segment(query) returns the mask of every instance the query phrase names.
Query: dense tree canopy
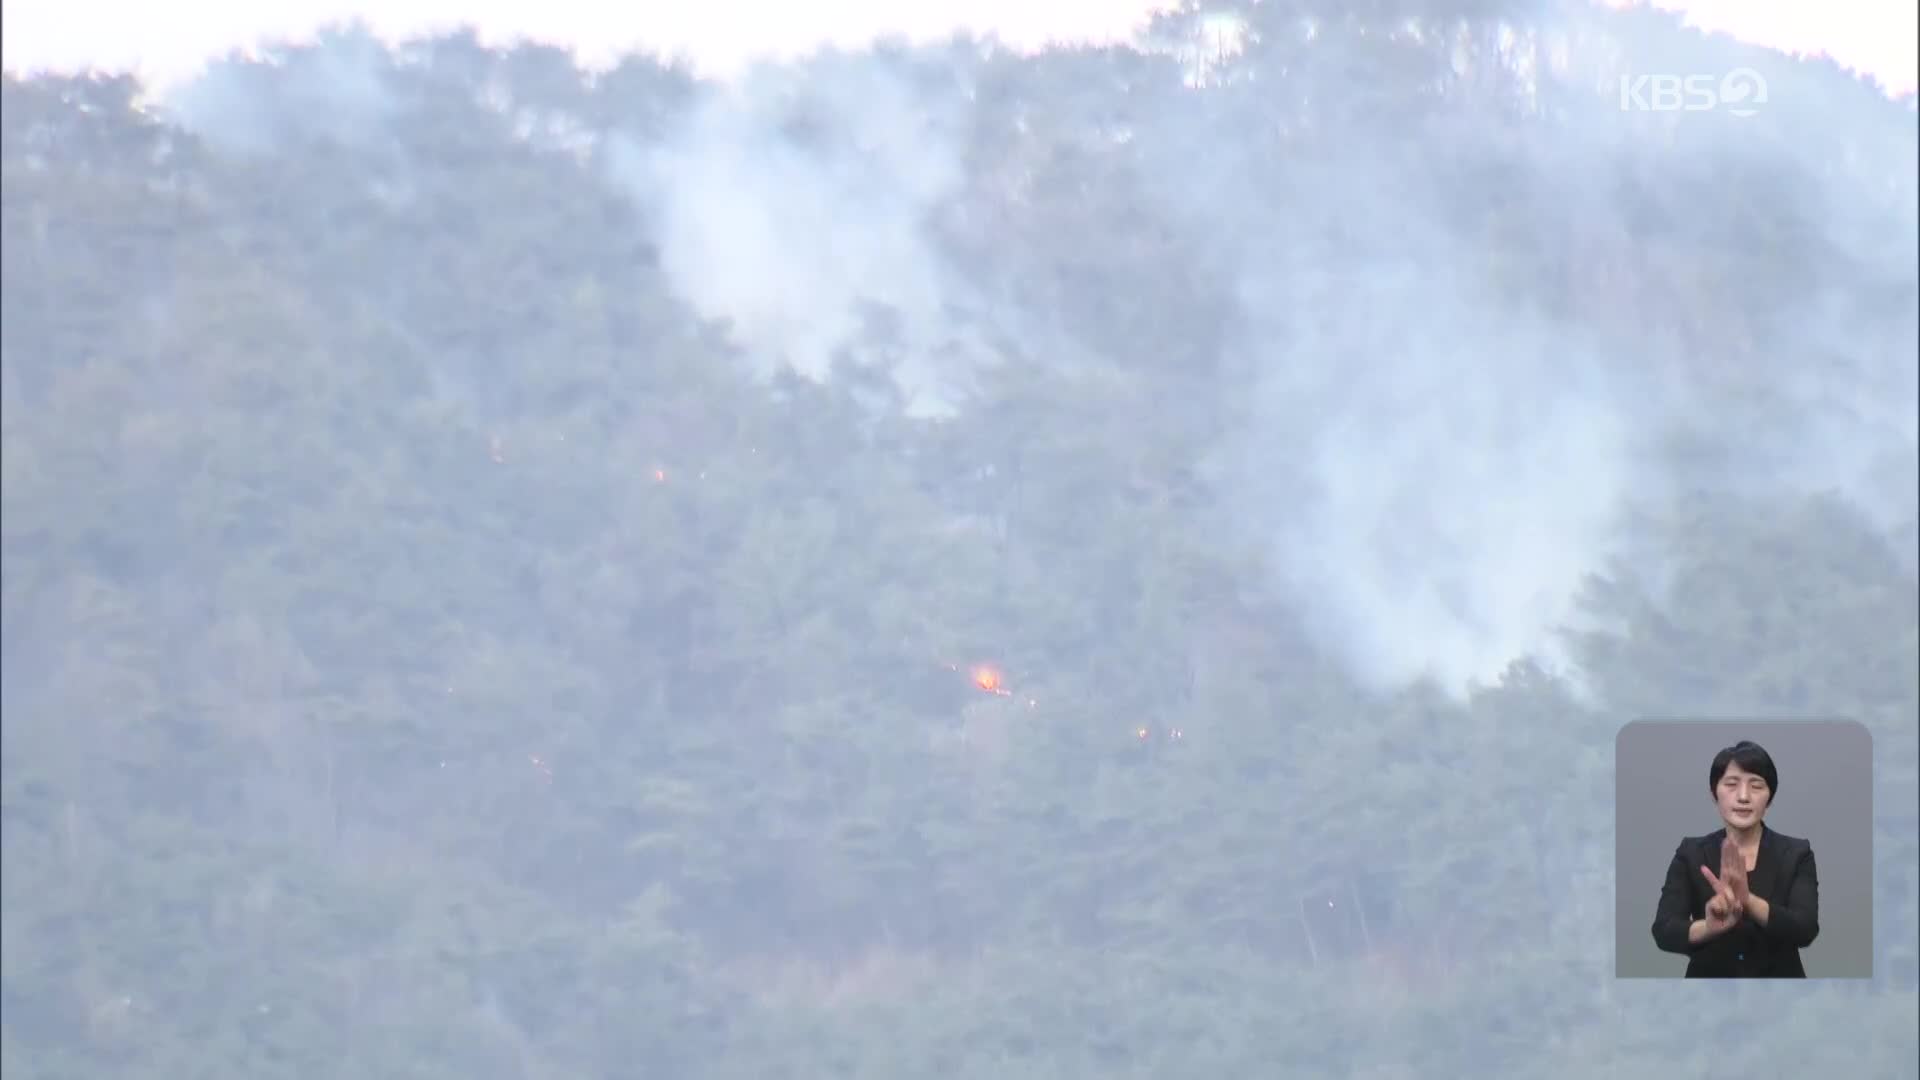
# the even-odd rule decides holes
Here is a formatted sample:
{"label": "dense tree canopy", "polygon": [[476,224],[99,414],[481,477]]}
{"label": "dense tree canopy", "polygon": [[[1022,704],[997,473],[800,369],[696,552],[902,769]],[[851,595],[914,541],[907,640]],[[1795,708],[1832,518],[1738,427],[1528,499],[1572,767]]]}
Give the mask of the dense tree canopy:
{"label": "dense tree canopy", "polygon": [[[1642,12],[1485,1],[1400,7],[1197,3],[1155,21],[1137,45],[1017,54],[976,39],[825,54],[720,85],[642,55],[592,73],[550,47],[493,48],[464,33],[388,47],[356,30],[224,64],[162,95],[122,75],[6,77],[3,156],[4,898],[0,1070],[23,1077],[1616,1076],[1655,1070],[1914,1076],[1920,611],[1915,574],[1915,113],[1829,63],[1752,51]],[[1876,736],[1876,972],[1872,982],[1697,989],[1612,979],[1612,737],[1643,715],[1858,717]],[[1625,110],[1620,73],[1757,69],[1771,92],[1755,117]]]}

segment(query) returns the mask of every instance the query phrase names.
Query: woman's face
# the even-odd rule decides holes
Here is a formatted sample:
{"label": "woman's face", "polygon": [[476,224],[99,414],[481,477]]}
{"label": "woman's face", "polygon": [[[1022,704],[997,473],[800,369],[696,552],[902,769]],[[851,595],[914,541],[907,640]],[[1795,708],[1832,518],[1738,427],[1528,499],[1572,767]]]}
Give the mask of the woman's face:
{"label": "woman's face", "polygon": [[1771,792],[1766,782],[1762,777],[1744,770],[1736,763],[1729,763],[1715,790],[1715,799],[1722,819],[1730,829],[1748,829],[1760,823],[1770,802]]}

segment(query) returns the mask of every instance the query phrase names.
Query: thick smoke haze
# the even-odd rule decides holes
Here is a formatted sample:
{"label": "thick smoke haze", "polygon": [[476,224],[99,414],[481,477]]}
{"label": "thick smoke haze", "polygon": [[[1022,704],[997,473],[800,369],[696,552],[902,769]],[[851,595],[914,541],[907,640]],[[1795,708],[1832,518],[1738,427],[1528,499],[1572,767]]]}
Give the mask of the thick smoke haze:
{"label": "thick smoke haze", "polygon": [[[1176,376],[1189,408],[1218,413],[1217,435],[1201,461],[1225,535],[1258,545],[1278,589],[1327,653],[1379,690],[1428,679],[1458,693],[1526,658],[1574,674],[1560,644],[1589,578],[1644,547],[1629,523],[1666,501],[1713,493],[1763,500],[1787,494],[1836,493],[1880,525],[1911,567],[1916,509],[1915,221],[1911,118],[1810,127],[1809,117],[1863,114],[1829,88],[1765,66],[1778,80],[1758,116],[1632,114],[1613,109],[1617,73],[1677,59],[1632,36],[1633,21],[1565,21],[1505,42],[1503,56],[1524,75],[1512,125],[1496,117],[1383,111],[1370,104],[1366,73],[1384,63],[1378,42],[1316,30],[1313,64],[1185,90],[1182,103],[1137,109],[1121,137],[1110,124],[1082,136],[1111,160],[1115,187],[1154,193],[1128,208],[1212,252],[1203,283],[1235,309],[1213,364]],[[1061,317],[990,268],[969,271],[933,222],[958,203],[982,198],[971,170],[1007,181],[990,195],[1015,213],[1034,177],[1028,117],[995,114],[979,88],[986,50],[825,55],[706,86],[654,136],[592,131],[594,168],[634,203],[665,276],[683,302],[724,327],[752,373],[830,380],[843,363],[885,371],[909,416],[961,416],[983,372],[1009,362],[984,343],[989,314],[997,339],[1053,343]],[[1663,186],[1699,174],[1721,175],[1761,230],[1805,249],[1800,280],[1746,280],[1736,264],[1689,295],[1640,298],[1676,310],[1744,289],[1770,300],[1765,334],[1798,362],[1765,400],[1729,400],[1717,387],[1711,343],[1596,321],[1603,297],[1648,288],[1668,249],[1695,243],[1687,211],[1663,198]],[[349,37],[307,57],[277,112],[231,70],[218,68],[177,95],[179,117],[218,148],[258,152],[279,115],[304,116],[344,140],[389,106],[361,44]],[[1340,139],[1278,134],[1251,154],[1239,133],[1271,120],[1276,93],[1350,114]],[[1386,57],[1465,85],[1498,74],[1465,70],[1446,35],[1411,36]],[[1537,265],[1496,264],[1480,252],[1519,230],[1540,236]],[[977,160],[978,130],[1004,135]],[[1063,358],[1091,345],[1030,351]]]}
{"label": "thick smoke haze", "polygon": [[312,47],[265,57],[265,64],[240,55],[212,62],[202,74],[167,93],[161,105],[174,121],[223,152],[251,155],[294,150],[306,139],[327,139],[351,146],[364,146],[381,135],[397,104],[382,75],[390,61],[386,46],[362,28],[328,31]]}
{"label": "thick smoke haze", "polygon": [[[1730,400],[1711,379],[1711,342],[1680,342],[1579,317],[1583,291],[1637,287],[1687,223],[1636,221],[1657,200],[1660,177],[1622,150],[1621,126],[1553,127],[1545,140],[1499,140],[1495,132],[1387,117],[1383,139],[1354,138],[1332,152],[1241,183],[1237,196],[1204,204],[1222,214],[1198,224],[1220,234],[1261,238],[1238,253],[1244,333],[1238,341],[1247,404],[1219,453],[1236,525],[1263,534],[1281,587],[1356,675],[1382,690],[1429,678],[1454,691],[1496,679],[1510,663],[1526,657],[1568,674],[1561,630],[1583,623],[1579,601],[1589,577],[1627,559],[1645,582],[1665,578],[1630,531],[1638,510],[1712,491],[1765,501],[1792,494],[1837,493],[1880,524],[1911,565],[1916,490],[1913,199],[1847,204],[1832,193],[1861,183],[1858,170],[1837,182],[1818,147],[1782,140],[1764,118],[1742,125],[1711,115],[1682,122],[1660,164],[1675,175],[1723,170],[1730,186],[1770,177],[1772,191],[1749,199],[1764,226],[1790,221],[1827,280],[1752,283],[1739,265],[1700,293],[1760,288],[1780,296],[1772,333],[1782,351],[1804,359],[1764,403]],[[1560,242],[1569,230],[1644,237],[1644,251],[1588,250],[1592,264],[1497,267],[1479,257],[1498,216],[1542,236],[1542,252],[1582,248]],[[1305,97],[1344,95],[1356,61],[1316,65],[1339,76],[1293,76]],[[1911,167],[1855,159],[1854,169],[1880,170],[1890,191],[1911,190]],[[1677,440],[1712,449],[1681,461],[1670,450]],[[1263,200],[1257,182],[1284,189],[1285,201]],[[1689,302],[1677,296],[1650,299],[1655,307]]]}
{"label": "thick smoke haze", "polygon": [[[1916,1055],[1916,855],[1920,263],[1914,111],[1835,70],[1687,33],[1678,22],[1560,3],[1454,6],[1444,24],[1241,2],[1241,23],[1188,5],[1123,46],[1016,52],[975,39],[822,54],[712,82],[645,51],[603,68],[539,44],[496,49],[461,30],[387,47],[359,30],[227,60],[172,92],[114,76],[5,78],[0,308],[5,953],[0,1073],[118,1076],[1241,1076],[1616,1076],[1648,1071],[1906,1076]],[[1834,859],[1792,795],[1768,823],[1819,846],[1822,881],[1873,887],[1873,980],[1791,991],[1795,1021],[1758,1040],[1699,1044],[1680,986],[1618,982],[1616,904],[1653,917],[1674,840],[1715,827],[1704,789],[1661,842],[1628,852],[1608,817],[1620,723],[1651,714],[1729,717],[1728,744],[1779,715],[1853,715],[1873,733],[1873,850]],[[1750,116],[1623,109],[1618,76],[1676,69],[1757,71],[1769,92]],[[1846,929],[1806,950],[1811,977],[1835,974]],[[1706,1006],[1710,1024],[1751,1012],[1753,988]]]}
{"label": "thick smoke haze", "polygon": [[1262,535],[1281,585],[1327,646],[1368,683],[1383,689],[1428,677],[1457,690],[1475,679],[1491,680],[1516,659],[1561,664],[1553,632],[1568,621],[1582,581],[1615,554],[1617,512],[1630,492],[1650,478],[1637,450],[1629,397],[1612,379],[1594,347],[1569,328],[1524,318],[1436,280],[1380,266],[1341,276],[1294,302],[1325,317],[1305,333],[1295,326],[1257,344],[1265,370],[1246,416],[1221,450],[1238,480],[1223,487],[1241,525]]}
{"label": "thick smoke haze", "polygon": [[[684,300],[709,318],[724,321],[760,375],[788,370],[818,381],[830,377],[837,363],[886,363],[910,415],[951,416],[985,355],[953,320],[953,312],[974,299],[928,232],[935,209],[956,196],[963,182],[962,139],[966,89],[956,81],[935,97],[873,59],[828,55],[796,67],[758,66],[738,82],[709,93],[656,144],[643,147],[616,141],[610,158],[616,182],[627,185],[643,207],[664,268]],[[886,311],[900,335],[886,359],[848,355],[866,337],[871,316]]]}

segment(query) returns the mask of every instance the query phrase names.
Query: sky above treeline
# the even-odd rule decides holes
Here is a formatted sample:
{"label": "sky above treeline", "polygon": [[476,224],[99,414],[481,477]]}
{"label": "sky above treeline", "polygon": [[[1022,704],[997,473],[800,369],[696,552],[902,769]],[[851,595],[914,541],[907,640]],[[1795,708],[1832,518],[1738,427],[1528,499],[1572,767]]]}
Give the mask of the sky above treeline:
{"label": "sky above treeline", "polygon": [[[464,24],[476,27],[489,43],[526,38],[567,46],[590,64],[638,47],[685,56],[702,73],[723,78],[756,59],[804,54],[822,45],[859,47],[878,35],[895,34],[922,41],[962,30],[994,34],[1011,46],[1040,47],[1050,41],[1121,39],[1153,10],[1176,5],[1140,0],[823,0],[795,4],[785,0],[658,0],[612,4],[597,0],[303,0],[180,0],[166,5],[139,0],[8,0],[0,11],[0,46],[7,71],[101,68],[137,71],[155,87],[189,77],[207,60],[266,39],[302,40],[324,25],[358,20],[392,40]],[[1919,21],[1914,0],[1692,0],[1659,5],[1684,12],[1693,25],[1792,53],[1827,54],[1846,66],[1872,75],[1897,94],[1914,90]]]}

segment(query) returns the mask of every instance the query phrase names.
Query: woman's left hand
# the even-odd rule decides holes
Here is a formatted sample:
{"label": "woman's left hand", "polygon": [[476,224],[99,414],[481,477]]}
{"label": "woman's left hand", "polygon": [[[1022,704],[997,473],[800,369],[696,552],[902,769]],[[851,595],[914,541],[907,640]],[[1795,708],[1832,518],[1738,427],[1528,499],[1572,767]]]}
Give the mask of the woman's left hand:
{"label": "woman's left hand", "polygon": [[1731,901],[1737,909],[1744,910],[1749,896],[1748,885],[1748,874],[1744,857],[1730,836],[1723,844],[1719,881],[1729,894]]}

